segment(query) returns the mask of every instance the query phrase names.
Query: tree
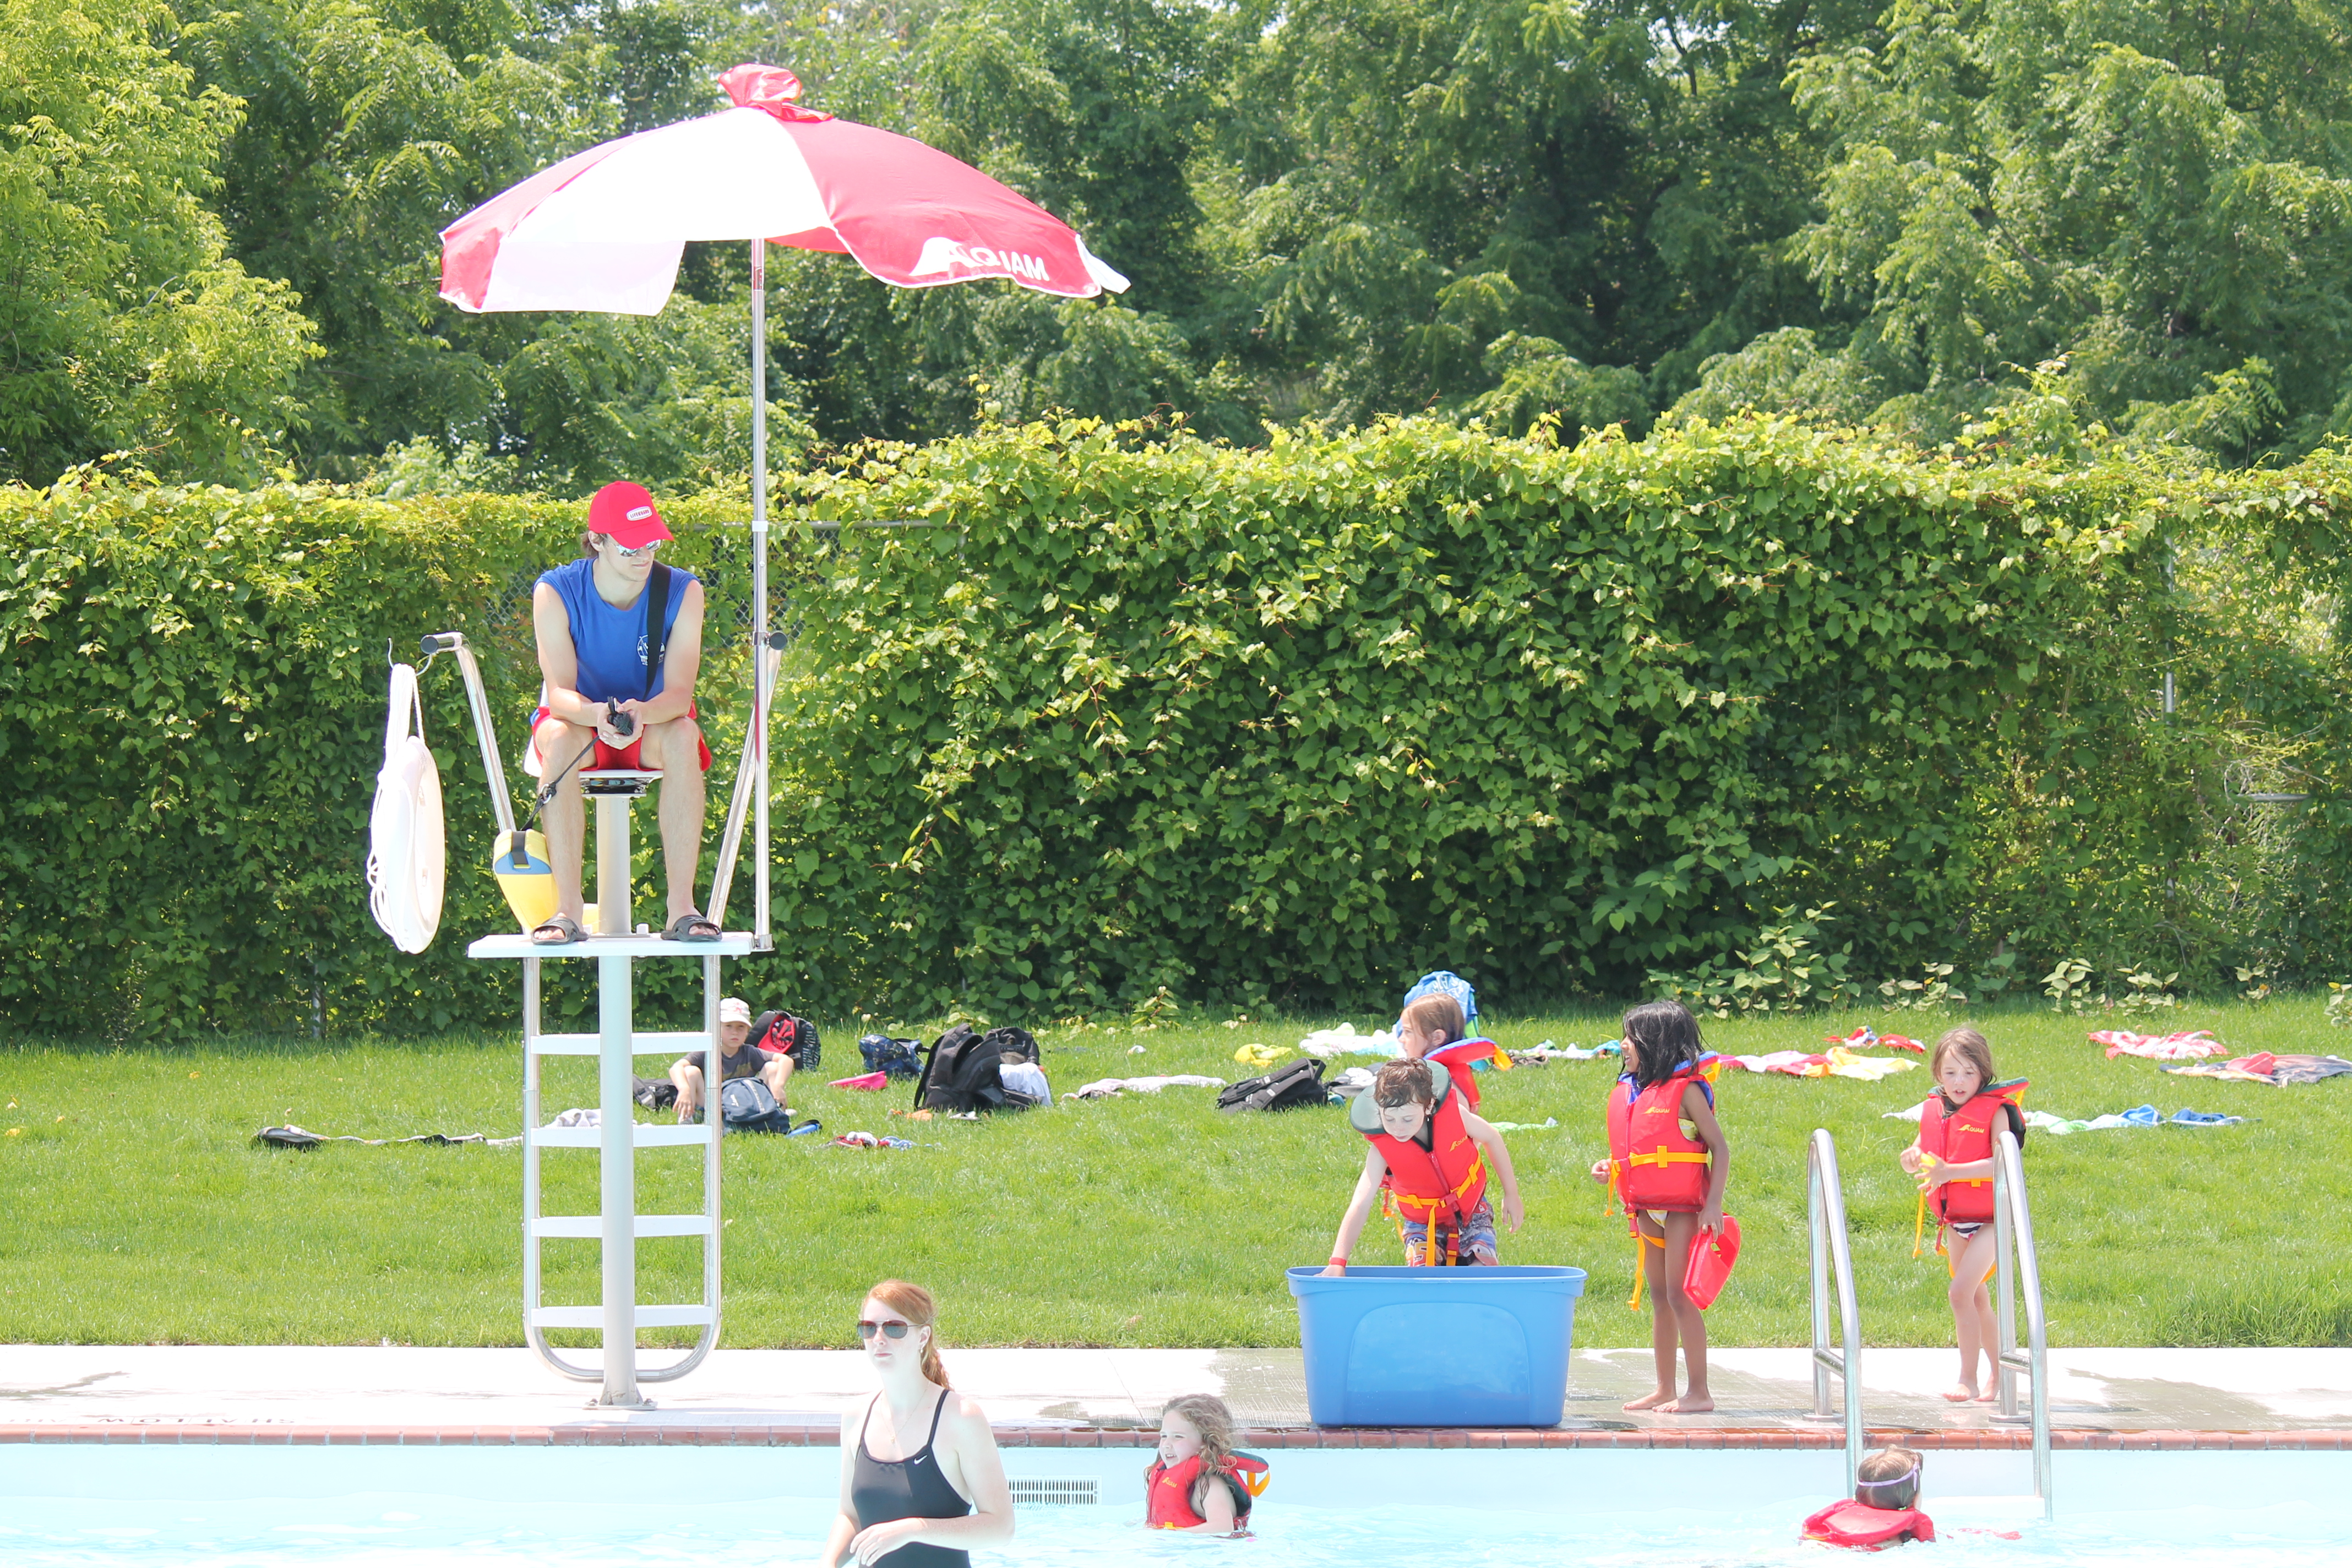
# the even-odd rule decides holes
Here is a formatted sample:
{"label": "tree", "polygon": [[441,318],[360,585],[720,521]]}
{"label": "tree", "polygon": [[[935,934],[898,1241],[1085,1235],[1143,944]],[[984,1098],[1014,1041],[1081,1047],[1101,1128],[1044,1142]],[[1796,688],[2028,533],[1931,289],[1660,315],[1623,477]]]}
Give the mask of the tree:
{"label": "tree", "polygon": [[62,9],[16,0],[0,3],[0,477],[45,485],[67,468],[121,449],[142,467],[167,476],[238,482],[259,478],[274,460],[273,437],[299,426],[306,415],[294,379],[315,348],[297,296],[281,283],[250,276],[227,252],[222,226],[202,199],[215,187],[220,147],[240,121],[239,105],[221,93],[191,91],[189,73],[150,40],[171,27],[170,14],[142,0],[84,0]]}

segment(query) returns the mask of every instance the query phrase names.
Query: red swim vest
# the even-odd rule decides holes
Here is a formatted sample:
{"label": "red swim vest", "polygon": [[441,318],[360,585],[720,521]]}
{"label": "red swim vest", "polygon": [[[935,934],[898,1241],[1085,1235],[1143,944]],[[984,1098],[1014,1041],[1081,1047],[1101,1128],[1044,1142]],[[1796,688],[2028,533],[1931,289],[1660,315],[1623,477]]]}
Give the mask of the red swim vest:
{"label": "red swim vest", "polygon": [[[1947,1111],[1943,1095],[1935,1093],[1923,1104],[1917,1145],[1921,1152],[1944,1164],[1972,1163],[1992,1157],[1992,1133],[1998,1120],[2005,1126],[2003,1107],[2012,1107],[2029,1081],[2016,1079],[1982,1089],[1956,1110]],[[1944,1223],[1975,1224],[1992,1220],[1994,1206],[1992,1181],[1989,1178],[1946,1183],[1935,1187],[1929,1200],[1931,1208]]]}
{"label": "red swim vest", "polygon": [[1685,1091],[1694,1083],[1706,1083],[1717,1059],[1711,1053],[1648,1089],[1639,1089],[1631,1075],[1622,1076],[1612,1089],[1607,1109],[1612,1191],[1630,1214],[1640,1211],[1696,1212],[1704,1207],[1712,1161],[1705,1144],[1682,1131],[1682,1106]]}
{"label": "red swim vest", "polygon": [[1493,1060],[1498,1068],[1507,1068],[1511,1066],[1509,1057],[1493,1041],[1482,1038],[1455,1041],[1429,1053],[1424,1059],[1446,1067],[1470,1111],[1477,1111],[1481,1098],[1474,1071],[1474,1064],[1482,1060]]}
{"label": "red swim vest", "polygon": [[[1202,1472],[1202,1458],[1197,1454],[1173,1467],[1165,1467],[1156,1460],[1147,1471],[1147,1522],[1153,1528],[1180,1529],[1192,1528],[1207,1522],[1205,1516],[1193,1510],[1192,1500],[1193,1489]],[[1236,1525],[1247,1519],[1256,1497],[1264,1492],[1270,1472],[1265,1461],[1252,1454],[1236,1452],[1216,1475],[1233,1493]]]}
{"label": "red swim vest", "polygon": [[1916,1509],[1878,1510],[1849,1498],[1833,1503],[1811,1515],[1802,1525],[1803,1539],[1846,1547],[1877,1550],[1907,1541],[1932,1542],[1937,1539],[1931,1519]]}
{"label": "red swim vest", "polygon": [[1383,1185],[1402,1218],[1433,1226],[1451,1222],[1458,1230],[1484,1196],[1487,1173],[1481,1151],[1465,1128],[1463,1095],[1444,1064],[1428,1062],[1438,1099],[1435,1109],[1425,1123],[1432,1143],[1425,1149],[1418,1140],[1400,1141],[1384,1131],[1370,1089],[1357,1095],[1350,1107],[1350,1123],[1380,1152],[1389,1169]]}

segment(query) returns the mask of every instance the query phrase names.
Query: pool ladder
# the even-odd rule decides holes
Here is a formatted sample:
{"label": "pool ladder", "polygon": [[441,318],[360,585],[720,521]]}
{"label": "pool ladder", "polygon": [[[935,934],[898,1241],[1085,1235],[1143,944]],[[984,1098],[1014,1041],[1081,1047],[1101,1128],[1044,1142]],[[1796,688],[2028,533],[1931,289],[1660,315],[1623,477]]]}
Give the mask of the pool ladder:
{"label": "pool ladder", "polygon": [[[1825,1422],[1839,1418],[1830,1404],[1832,1373],[1842,1382],[1847,1489],[1853,1490],[1864,1447],[1859,1315],[1843,1190],[1833,1138],[1827,1129],[1815,1129],[1809,1142],[1807,1186],[1811,1258],[1813,1405],[1810,1419]],[[1842,1349],[1830,1348],[1830,1315],[1832,1285],[1842,1332]]]}
{"label": "pool ladder", "polygon": [[[1994,1138],[1994,1218],[1997,1257],[1998,1402],[1994,1420],[2006,1423],[2031,1422],[2034,1491],[2047,1521],[2053,1514],[2048,1392],[2049,1388],[2046,1321],[2031,1211],[2017,1140],[2006,1127],[2000,1127]],[[2015,1303],[2021,1293],[2027,1326],[2027,1345],[2021,1352],[2016,1342]],[[2018,1377],[2022,1373],[2030,1382],[2029,1410],[2019,1414]]]}
{"label": "pool ladder", "polygon": [[[2017,1141],[2005,1127],[1994,1139],[1994,1219],[1997,1250],[1997,1404],[1994,1421],[2031,1423],[2033,1490],[2046,1521],[2053,1514],[2049,1417],[2046,1321],[2031,1213]],[[1809,1144],[1808,1187],[1814,1402],[1810,1418],[1825,1422],[1840,1418],[1831,1406],[1831,1375],[1842,1383],[1848,1489],[1854,1484],[1865,1441],[1861,1394],[1859,1317],[1846,1215],[1833,1138],[1826,1129],[1815,1129]],[[1831,1348],[1831,1294],[1834,1288],[1842,1337],[1841,1349]],[[2016,1305],[2022,1294],[2028,1342],[2021,1352],[2016,1342]],[[2028,1410],[2021,1415],[2018,1384],[2021,1373],[2029,1382]]]}

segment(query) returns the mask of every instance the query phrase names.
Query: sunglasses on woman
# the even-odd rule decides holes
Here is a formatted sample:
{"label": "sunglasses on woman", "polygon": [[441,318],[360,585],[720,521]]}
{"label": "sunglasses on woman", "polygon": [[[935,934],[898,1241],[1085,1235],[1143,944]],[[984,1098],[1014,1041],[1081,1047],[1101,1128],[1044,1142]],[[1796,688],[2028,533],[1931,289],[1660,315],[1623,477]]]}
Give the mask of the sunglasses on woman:
{"label": "sunglasses on woman", "polygon": [[856,1325],[862,1341],[872,1341],[878,1332],[893,1340],[903,1340],[913,1325],[902,1321],[895,1321],[881,1322],[861,1320]]}

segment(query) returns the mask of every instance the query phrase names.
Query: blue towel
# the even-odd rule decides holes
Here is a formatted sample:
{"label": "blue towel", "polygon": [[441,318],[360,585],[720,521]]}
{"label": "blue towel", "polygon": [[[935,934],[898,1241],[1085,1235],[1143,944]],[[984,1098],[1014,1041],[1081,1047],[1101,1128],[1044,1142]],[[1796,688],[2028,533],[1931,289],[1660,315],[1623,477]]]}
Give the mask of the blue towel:
{"label": "blue towel", "polygon": [[2185,1108],[2177,1111],[2168,1121],[2173,1125],[2201,1127],[2238,1124],[2245,1121],[2243,1117],[2198,1111]]}
{"label": "blue towel", "polygon": [[2122,1118],[2126,1124],[2137,1126],[2157,1126],[2161,1119],[2153,1104],[2144,1104],[2122,1112]]}

